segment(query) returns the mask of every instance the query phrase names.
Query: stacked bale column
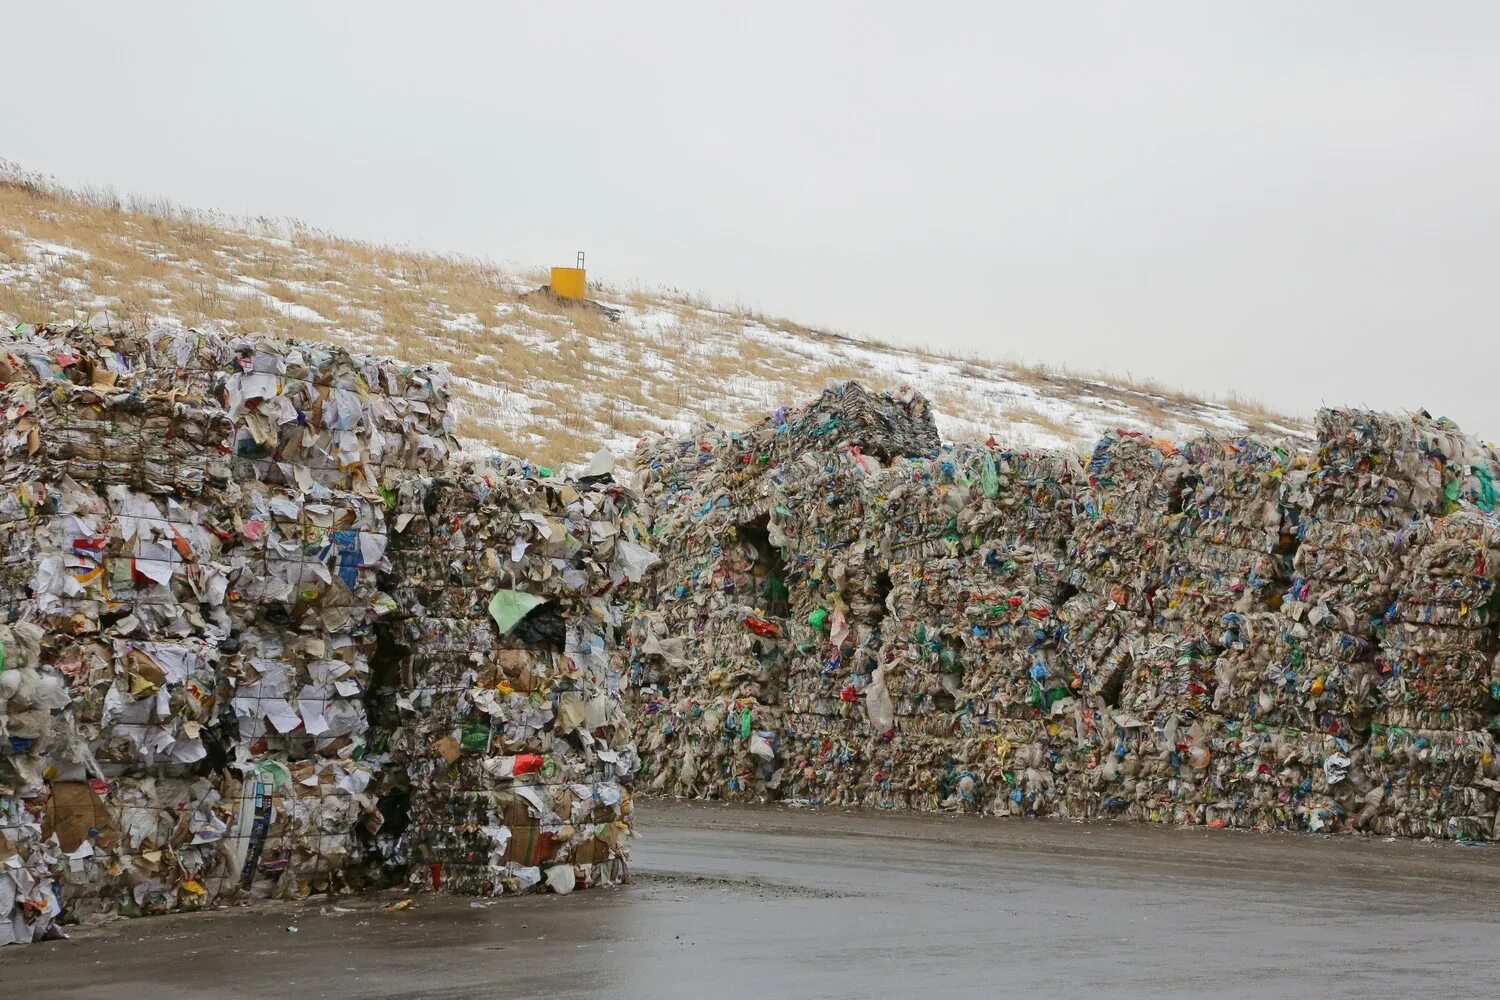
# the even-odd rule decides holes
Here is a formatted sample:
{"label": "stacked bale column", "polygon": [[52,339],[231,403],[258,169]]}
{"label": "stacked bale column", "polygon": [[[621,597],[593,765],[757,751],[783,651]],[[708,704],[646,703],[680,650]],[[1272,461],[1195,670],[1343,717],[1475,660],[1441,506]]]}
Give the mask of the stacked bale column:
{"label": "stacked bale column", "polygon": [[631,808],[630,788],[638,763],[623,707],[624,679],[610,654],[620,622],[610,595],[642,572],[639,524],[629,515],[619,486],[537,479],[512,467],[443,479],[410,480],[399,489],[392,549],[393,589],[403,616],[394,629],[399,658],[394,729],[383,741],[388,749],[382,792],[387,800],[406,795],[405,828],[392,848],[415,887],[487,895],[530,890],[544,880],[556,891],[619,881],[625,876]]}

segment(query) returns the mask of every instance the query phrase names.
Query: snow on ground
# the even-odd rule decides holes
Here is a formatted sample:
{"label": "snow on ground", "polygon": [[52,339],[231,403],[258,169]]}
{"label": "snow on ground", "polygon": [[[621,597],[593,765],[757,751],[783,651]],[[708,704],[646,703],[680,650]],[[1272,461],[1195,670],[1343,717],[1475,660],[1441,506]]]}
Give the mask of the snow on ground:
{"label": "snow on ground", "polygon": [[[1084,448],[1116,426],[1183,439],[1210,430],[1237,435],[1252,429],[1243,409],[1111,381],[1035,371],[981,358],[955,358],[807,330],[738,310],[712,307],[674,294],[602,289],[597,298],[619,317],[610,321],[596,310],[570,308],[533,294],[539,281],[494,265],[414,257],[392,249],[372,258],[356,246],[281,232],[242,231],[225,224],[215,238],[173,239],[167,223],[140,224],[127,215],[113,234],[59,230],[69,204],[61,198],[44,219],[13,207],[0,217],[0,285],[26,290],[46,309],[134,306],[133,317],[214,323],[219,308],[242,330],[324,339],[360,351],[450,364],[464,450],[477,455],[502,447],[556,461],[585,457],[603,442],[618,453],[629,452],[643,433],[687,431],[704,417],[726,426],[745,425],[779,405],[807,400],[829,379],[856,377],[879,390],[911,385],[931,398],[939,429],[947,439],[988,438],[1024,447]],[[1304,437],[1308,429],[1295,419],[1260,417],[1255,432]],[[0,321],[46,321],[54,316],[16,315]],[[61,241],[75,232],[92,253]],[[78,226],[98,226],[97,217],[81,217]]]}

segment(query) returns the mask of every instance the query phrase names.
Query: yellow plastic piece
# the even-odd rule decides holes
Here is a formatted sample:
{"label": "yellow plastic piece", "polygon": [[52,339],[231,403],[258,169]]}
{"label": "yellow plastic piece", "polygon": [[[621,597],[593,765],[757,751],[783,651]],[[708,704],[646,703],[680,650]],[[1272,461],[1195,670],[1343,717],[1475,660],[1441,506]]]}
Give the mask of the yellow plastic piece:
{"label": "yellow plastic piece", "polygon": [[551,267],[550,288],[553,294],[563,298],[574,299],[585,299],[587,295],[586,270],[582,268]]}

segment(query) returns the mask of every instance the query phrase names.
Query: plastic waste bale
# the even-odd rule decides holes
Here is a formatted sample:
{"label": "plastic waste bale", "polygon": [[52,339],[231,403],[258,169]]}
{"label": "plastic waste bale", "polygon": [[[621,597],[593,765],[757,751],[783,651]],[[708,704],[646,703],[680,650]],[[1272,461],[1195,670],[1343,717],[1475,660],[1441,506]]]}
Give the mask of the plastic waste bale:
{"label": "plastic waste bale", "polygon": [[[646,759],[645,785],[662,792],[726,798],[761,798],[763,783],[775,773],[764,756],[767,748],[758,741],[751,754],[752,732],[778,730],[784,684],[785,618],[769,615],[761,605],[740,603],[740,599],[762,601],[750,568],[754,560],[731,543],[713,558],[710,573],[721,582],[699,602],[667,605],[660,618],[639,619],[631,637],[633,670],[651,677],[636,694],[636,718]],[[661,640],[662,633],[681,628],[685,634]]]}
{"label": "plastic waste bale", "polygon": [[1125,713],[1117,722],[1119,730],[1115,737],[1116,752],[1123,748],[1123,756],[1117,756],[1117,779],[1124,814],[1142,821],[1180,825],[1201,825],[1209,821],[1210,810],[1217,798],[1214,787],[1207,779],[1213,757],[1212,740],[1223,721],[1211,715],[1183,715],[1164,713],[1146,720]]}
{"label": "plastic waste bale", "polygon": [[899,727],[894,731],[878,736],[845,741],[825,738],[826,749],[821,759],[808,755],[808,763],[823,795],[822,802],[844,804],[864,803],[877,808],[897,808],[921,811],[978,812],[984,807],[984,789],[961,758],[961,747],[949,734]]}
{"label": "plastic waste bale", "polygon": [[1139,771],[1138,757],[1131,757],[1145,724],[1097,695],[1087,695],[1072,705],[1073,738],[1062,745],[1069,762],[1068,779],[1061,789],[1068,815],[1083,818],[1125,818],[1134,802],[1136,776]]}
{"label": "plastic waste bale", "polygon": [[1491,616],[1497,579],[1500,575],[1500,521],[1493,512],[1466,507],[1441,516],[1418,519],[1397,535],[1395,546],[1402,562],[1394,599],[1384,616],[1376,662],[1383,699],[1378,721],[1390,726],[1425,729],[1475,729],[1487,727],[1494,713],[1495,678],[1492,651],[1494,629]]}
{"label": "plastic waste bale", "polygon": [[[822,714],[788,714],[780,738],[779,755],[785,771],[781,787],[785,801],[808,805],[859,805],[865,800],[869,786],[877,786],[890,780],[889,775],[879,775],[871,768],[869,757],[871,738],[864,727],[853,724],[842,725]],[[899,792],[893,793],[887,787],[886,794],[899,796]],[[878,800],[870,804],[881,806]]]}
{"label": "plastic waste bale", "polygon": [[511,463],[450,478],[409,480],[398,491],[390,557],[399,580],[394,599],[401,611],[388,637],[399,657],[396,701],[374,738],[385,750],[379,800],[404,813],[405,829],[396,839],[377,838],[377,846],[414,887],[486,895],[550,886],[556,892],[625,878],[632,787],[639,765],[622,699],[628,680],[609,640],[622,621],[612,593],[621,599],[654,562],[623,490],[611,482],[549,480]]}
{"label": "plastic waste bale", "polygon": [[924,455],[937,451],[941,444],[927,399],[910,387],[903,387],[895,393],[874,393],[856,381],[836,381],[829,384],[818,397],[794,410],[779,410],[767,420],[777,428],[777,438],[793,450],[817,447],[852,445],[864,452],[883,460],[909,455]]}
{"label": "plastic waste bale", "polygon": [[633,747],[618,740],[626,725],[619,706],[592,685],[604,681],[578,664],[587,657],[498,646],[488,650],[445,643],[429,632],[421,635],[428,659],[411,664],[420,682],[401,698],[411,709],[389,742],[411,792],[401,851],[410,863],[412,885],[486,895],[531,888],[539,884],[541,866],[572,863],[583,869],[578,880],[586,886],[623,877],[629,814],[629,787],[636,765]]}
{"label": "plastic waste bale", "polygon": [[1487,726],[1494,716],[1493,629],[1417,625],[1409,622],[1393,622],[1383,629],[1379,654],[1375,657],[1381,696],[1375,719],[1385,724],[1409,728],[1473,729]]}
{"label": "plastic waste bale", "polygon": [[1216,680],[1214,672],[1215,652],[1213,646],[1204,639],[1164,635],[1149,642],[1133,660],[1123,678],[1118,704],[1125,710],[1143,718],[1165,717],[1187,712],[1205,712],[1212,706]]}
{"label": "plastic waste bale", "polygon": [[1140,618],[1104,597],[1084,592],[1068,597],[1058,609],[1058,644],[1061,669],[1070,675],[1069,686],[1072,690],[1100,697],[1103,702],[1117,706],[1125,675],[1144,644],[1144,630]]}
{"label": "plastic waste bale", "polygon": [[1157,628],[1216,640],[1222,618],[1230,614],[1248,615],[1277,609],[1285,592],[1292,542],[1281,500],[1281,480],[1298,459],[1289,446],[1246,438],[1222,439],[1207,436],[1183,443],[1181,477],[1172,512],[1163,519],[1160,526],[1161,574],[1153,599]]}
{"label": "plastic waste bale", "polygon": [[1306,651],[1307,628],[1276,613],[1262,613],[1248,615],[1226,614],[1220,641],[1222,648],[1214,663],[1215,685],[1212,707],[1217,713],[1242,719],[1248,725],[1276,726],[1361,740],[1368,726],[1376,698],[1376,675],[1372,664],[1320,658]]}
{"label": "plastic waste bale", "polygon": [[980,810],[989,814],[1047,817],[1081,817],[1078,800],[1069,794],[1080,779],[1071,772],[1077,764],[1076,729],[1070,703],[1059,703],[1049,715],[1027,720],[996,721],[987,733],[972,732],[963,742],[957,761],[962,765],[949,780],[962,802],[967,777],[980,789]]}
{"label": "plastic waste bale", "polygon": [[1368,767],[1378,782],[1366,793],[1354,822],[1362,829],[1389,836],[1487,840],[1496,838],[1496,812],[1500,773],[1495,760],[1494,736],[1484,731],[1411,729],[1375,724],[1367,747]]}
{"label": "plastic waste bale", "polygon": [[1464,494],[1479,495],[1481,478],[1471,470],[1474,465],[1493,467],[1491,454],[1451,422],[1420,411],[1409,415],[1331,408],[1320,410],[1317,419],[1318,455],[1310,475],[1298,487],[1298,505],[1319,519],[1345,520],[1352,509],[1391,528],[1402,528],[1416,515],[1438,513],[1448,501],[1448,484],[1456,481],[1453,500]]}
{"label": "plastic waste bale", "polygon": [[1213,801],[1203,810],[1203,822],[1212,827],[1330,832],[1342,829],[1369,783],[1361,768],[1362,752],[1357,742],[1327,733],[1304,733],[1287,727],[1253,726],[1220,717],[1205,738],[1188,746],[1188,759],[1202,771],[1204,785],[1211,790]]}
{"label": "plastic waste bale", "polygon": [[1374,630],[1391,597],[1397,566],[1393,534],[1375,524],[1302,520],[1299,531],[1300,543],[1294,559],[1293,578],[1280,609],[1291,619],[1306,624],[1309,643],[1316,643],[1318,655],[1367,659]]}

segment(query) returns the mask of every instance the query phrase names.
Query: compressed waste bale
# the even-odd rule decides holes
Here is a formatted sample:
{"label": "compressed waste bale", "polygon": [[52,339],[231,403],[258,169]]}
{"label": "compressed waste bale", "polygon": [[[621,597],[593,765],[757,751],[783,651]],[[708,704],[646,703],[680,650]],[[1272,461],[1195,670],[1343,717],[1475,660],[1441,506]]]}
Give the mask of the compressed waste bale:
{"label": "compressed waste bale", "polygon": [[0,627],[0,945],[40,941],[56,934],[56,923],[63,912],[63,899],[56,886],[56,874],[63,863],[63,853],[41,818],[48,795],[45,773],[51,753],[67,736],[61,714],[71,702],[62,677],[39,661],[42,630],[29,622]]}
{"label": "compressed waste bale", "polygon": [[1376,662],[1383,702],[1378,717],[1381,724],[1403,728],[1471,730],[1487,726],[1495,713],[1495,631],[1491,618],[1496,580],[1500,575],[1500,520],[1493,511],[1468,508],[1414,522],[1396,536],[1394,547],[1402,563],[1393,599],[1384,616]]}
{"label": "compressed waste bale", "polygon": [[1175,512],[1164,519],[1161,527],[1162,571],[1153,599],[1157,629],[1215,640],[1225,615],[1257,613],[1279,609],[1288,578],[1292,541],[1282,506],[1281,481],[1296,459],[1288,447],[1243,438],[1223,440],[1205,436],[1183,444],[1180,450],[1183,466]]}
{"label": "compressed waste bale", "polygon": [[1411,729],[1378,724],[1373,727],[1367,751],[1368,767],[1378,781],[1364,797],[1356,821],[1360,828],[1388,836],[1425,837],[1472,840],[1496,839],[1497,796],[1500,792],[1500,768],[1496,765],[1494,736],[1485,731]]}
{"label": "compressed waste bale", "polygon": [[[1475,519],[1494,510],[1493,452],[1426,414],[1320,413],[1318,448],[1214,435],[1174,444],[1123,431],[1104,436],[1088,460],[960,443],[915,456],[801,435],[793,442],[720,431],[641,448],[671,585],[653,596],[632,625],[632,673],[647,680],[636,719],[663,764],[654,791],[908,809],[1093,817],[1319,832],[1387,826],[1470,837],[1490,811],[1483,770],[1445,774],[1447,798],[1411,768],[1398,774],[1371,742],[1379,732],[1477,733],[1493,718],[1490,531]],[[775,656],[758,663],[735,626],[748,620],[774,638]],[[775,603],[754,570],[768,547],[779,558]],[[761,548],[740,549],[738,532],[761,524]],[[784,409],[756,428],[803,427]],[[1386,797],[1412,803],[1396,820]]]}
{"label": "compressed waste bale", "polygon": [[[9,617],[37,620],[46,628],[40,668],[56,679],[67,706],[46,738],[29,741],[25,781],[5,782],[5,801],[29,870],[48,869],[73,916],[192,909],[229,899],[340,887],[360,860],[365,825],[380,826],[365,754],[365,710],[376,619],[392,610],[378,580],[387,570],[381,484],[444,461],[452,440],[444,374],[316,346],[239,341],[209,331],[20,327],[10,337],[0,462],[9,489],[0,502],[0,583]],[[38,897],[29,901],[33,937],[53,917]],[[262,450],[231,458],[246,439]],[[8,771],[22,758],[6,754]]]}
{"label": "compressed waste bale", "polygon": [[620,615],[607,595],[634,584],[654,562],[623,490],[611,481],[572,483],[541,478],[509,466],[450,477],[409,479],[398,490],[391,555],[401,616],[392,639],[399,649],[397,715],[381,742],[387,749],[380,793],[407,797],[406,827],[398,840],[380,845],[407,866],[414,887],[487,895],[551,886],[555,891],[618,881],[626,876],[631,789],[639,764],[621,699],[627,680],[609,649]]}
{"label": "compressed waste bale", "polygon": [[634,696],[645,787],[669,793],[731,799],[762,799],[783,794],[823,801],[826,785],[848,786],[839,799],[856,801],[861,775],[852,784],[811,779],[833,746],[862,743],[870,728],[860,703],[873,675],[884,597],[883,560],[874,543],[863,538],[869,505],[885,500],[878,487],[890,464],[921,460],[940,448],[927,401],[913,392],[875,394],[856,383],[834,383],[803,407],[781,409],[739,434],[702,426],[675,444],[647,440],[637,452],[644,509],[650,512],[663,564],[628,629],[633,677],[645,681]]}
{"label": "compressed waste bale", "polygon": [[[64,382],[72,388],[58,398],[73,403],[51,411],[33,409],[36,420],[53,412],[76,419],[56,420],[58,448],[77,447],[107,470],[159,467],[158,483],[192,457],[187,448],[201,440],[239,465],[235,478],[309,486],[314,483],[372,494],[387,477],[439,468],[452,453],[454,417],[449,404],[448,374],[441,366],[408,366],[326,345],[233,337],[215,332],[161,326],[150,330],[120,330],[83,326],[53,328],[22,326],[14,330],[7,346],[23,379],[12,379],[8,393],[24,380],[44,402]],[[137,462],[120,462],[111,456],[112,447],[122,442],[135,449]],[[89,417],[82,411],[93,393],[102,412]],[[110,473],[109,484],[145,486]],[[21,419],[27,437],[37,428]],[[109,417],[130,416],[118,427]],[[38,439],[55,438],[48,428]]]}

